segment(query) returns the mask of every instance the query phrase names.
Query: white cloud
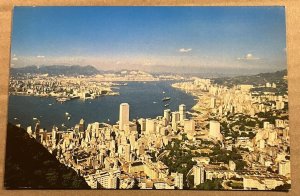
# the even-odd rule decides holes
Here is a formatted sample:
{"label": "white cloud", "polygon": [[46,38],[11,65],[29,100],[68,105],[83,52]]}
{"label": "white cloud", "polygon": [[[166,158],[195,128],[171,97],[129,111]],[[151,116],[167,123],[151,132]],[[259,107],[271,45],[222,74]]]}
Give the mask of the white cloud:
{"label": "white cloud", "polygon": [[244,60],[248,61],[253,60],[259,60],[260,58],[254,56],[253,54],[249,53],[247,54],[243,57],[238,57],[237,60]]}
{"label": "white cloud", "polygon": [[45,56],[37,55],[39,56],[35,56],[38,58],[45,58]]}
{"label": "white cloud", "polygon": [[181,48],[180,47],[179,52],[183,53],[187,53],[193,50],[191,49],[193,48]]}

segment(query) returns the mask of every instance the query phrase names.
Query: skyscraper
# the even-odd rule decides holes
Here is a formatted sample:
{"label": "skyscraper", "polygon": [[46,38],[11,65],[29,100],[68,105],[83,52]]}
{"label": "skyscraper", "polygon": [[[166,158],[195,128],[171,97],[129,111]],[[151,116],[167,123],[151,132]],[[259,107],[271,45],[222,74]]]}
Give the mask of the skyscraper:
{"label": "skyscraper", "polygon": [[184,104],[180,104],[182,105],[179,105],[180,121],[181,122],[185,121],[183,120],[186,119],[186,106]]}
{"label": "skyscraper", "polygon": [[131,145],[129,144],[125,144],[124,147],[124,155],[125,161],[130,162],[131,160],[131,155],[130,151],[131,149]]}
{"label": "skyscraper", "polygon": [[164,117],[167,121],[167,124],[169,124],[170,120],[171,115],[170,117],[171,110],[169,109],[165,109],[164,112]]}
{"label": "skyscraper", "polygon": [[80,132],[84,132],[85,128],[85,122],[83,118],[82,117],[79,123],[79,130]]}
{"label": "skyscraper", "polygon": [[54,148],[56,146],[57,136],[57,127],[53,126],[52,131],[52,142]]}
{"label": "skyscraper", "polygon": [[222,140],[223,138],[223,137],[220,131],[220,123],[217,121],[211,120],[209,124],[209,137],[219,140]]}
{"label": "skyscraper", "polygon": [[184,122],[183,126],[184,124],[184,131],[187,132],[194,132],[195,130],[195,122],[192,118],[191,120],[185,119]]}
{"label": "skyscraper", "polygon": [[177,173],[171,173],[171,175],[174,179],[174,182],[175,186],[179,188],[179,189],[183,189],[183,174],[181,173],[175,172]]}
{"label": "skyscraper", "polygon": [[157,123],[155,119],[147,118],[146,121],[146,134],[152,134],[156,132],[156,125]]}
{"label": "skyscraper", "polygon": [[172,112],[172,129],[175,131],[177,131],[177,124],[180,119],[180,113],[178,112]]}
{"label": "skyscraper", "polygon": [[194,185],[196,188],[196,186],[205,182],[205,170],[203,165],[195,165],[193,169],[194,173]]}
{"label": "skyscraper", "polygon": [[285,176],[290,175],[290,161],[288,160],[283,160],[285,161],[281,161],[279,164],[279,175],[281,175]]}
{"label": "skyscraper", "polygon": [[142,118],[141,117],[138,121],[138,122],[140,125],[141,132],[144,133],[146,129],[146,119]]}
{"label": "skyscraper", "polygon": [[211,110],[212,109],[216,107],[216,99],[217,98],[213,97],[211,99],[210,106]]}
{"label": "skyscraper", "polygon": [[120,130],[124,130],[124,125],[129,124],[129,104],[127,103],[122,103],[121,105],[120,103],[119,119],[119,128]]}
{"label": "skyscraper", "polygon": [[35,130],[34,135],[37,141],[40,142],[40,124],[38,121],[35,126]]}

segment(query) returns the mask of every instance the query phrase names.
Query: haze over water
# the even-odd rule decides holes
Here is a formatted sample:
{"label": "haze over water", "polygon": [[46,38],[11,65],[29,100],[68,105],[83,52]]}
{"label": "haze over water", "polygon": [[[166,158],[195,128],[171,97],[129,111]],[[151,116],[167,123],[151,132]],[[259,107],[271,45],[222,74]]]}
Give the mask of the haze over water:
{"label": "haze over water", "polygon": [[[154,118],[158,116],[163,116],[163,110],[166,109],[165,104],[169,103],[169,108],[173,111],[178,111],[178,106],[181,104],[185,104],[188,111],[196,104],[195,97],[192,96],[170,86],[172,82],[166,81],[161,82],[149,82],[145,83],[139,82],[129,82],[127,86],[120,86],[120,89],[114,89],[120,92],[120,96],[105,96],[90,100],[81,100],[79,99],[66,102],[62,104],[58,103],[54,98],[44,98],[32,96],[10,96],[9,101],[9,109],[8,114],[9,122],[14,123],[12,124],[20,123],[22,127],[33,126],[33,129],[36,121],[33,118],[39,119],[41,123],[41,127],[50,130],[55,125],[60,128],[63,123],[68,127],[74,127],[82,117],[86,123],[101,122],[105,122],[110,124],[114,124],[118,121],[119,115],[119,105],[124,102],[130,104],[130,120],[137,118]],[[170,102],[163,102],[162,98],[166,96],[171,97]],[[66,114],[67,111],[71,116],[71,119],[68,121]]]}

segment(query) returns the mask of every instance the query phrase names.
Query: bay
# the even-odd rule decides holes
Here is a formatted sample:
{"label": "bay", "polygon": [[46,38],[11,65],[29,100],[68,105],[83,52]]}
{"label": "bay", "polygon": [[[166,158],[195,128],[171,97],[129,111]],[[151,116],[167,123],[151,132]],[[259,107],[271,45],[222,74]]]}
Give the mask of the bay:
{"label": "bay", "polygon": [[[130,106],[130,120],[141,118],[154,118],[158,116],[163,116],[164,109],[166,109],[165,104],[169,103],[168,107],[173,111],[178,111],[178,106],[181,104],[185,104],[187,110],[190,110],[196,103],[193,96],[177,89],[171,87],[171,81],[160,81],[156,82],[129,82],[127,86],[119,86],[119,89],[115,89],[121,94],[118,96],[104,96],[89,100],[81,100],[79,99],[68,101],[62,104],[58,102],[53,98],[49,97],[49,98],[33,96],[22,96],[10,95],[9,99],[8,118],[9,122],[16,124],[20,123],[22,127],[33,126],[37,122],[33,118],[39,119],[42,128],[49,130],[55,125],[61,129],[73,127],[83,118],[85,123],[102,122],[114,124],[118,121],[119,115],[119,105],[122,103],[128,103]],[[161,101],[165,97],[171,97],[171,101],[166,102]],[[71,119],[69,121],[67,118],[66,112],[71,115]],[[61,127],[63,123],[66,127]]]}

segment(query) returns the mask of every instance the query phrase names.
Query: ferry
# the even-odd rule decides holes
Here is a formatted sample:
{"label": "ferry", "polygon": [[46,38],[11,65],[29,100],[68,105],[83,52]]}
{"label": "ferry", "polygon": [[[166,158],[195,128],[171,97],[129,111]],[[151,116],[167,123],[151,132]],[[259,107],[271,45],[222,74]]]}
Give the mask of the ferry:
{"label": "ferry", "polygon": [[164,101],[168,101],[172,98],[170,97],[165,97],[161,100]]}

